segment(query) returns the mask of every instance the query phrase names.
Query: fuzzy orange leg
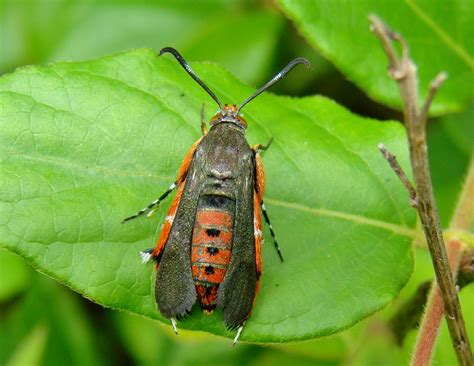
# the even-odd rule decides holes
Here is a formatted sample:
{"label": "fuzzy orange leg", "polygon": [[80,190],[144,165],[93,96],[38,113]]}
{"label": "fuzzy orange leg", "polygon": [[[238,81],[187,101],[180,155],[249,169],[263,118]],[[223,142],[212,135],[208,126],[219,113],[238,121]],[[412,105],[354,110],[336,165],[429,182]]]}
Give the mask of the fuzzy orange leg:
{"label": "fuzzy orange leg", "polygon": [[168,213],[162,226],[159,238],[156,245],[151,254],[152,258],[157,259],[156,263],[159,263],[159,258],[164,248],[169,236],[174,218],[181,199],[185,184],[185,181],[179,185],[178,191],[168,211]]}
{"label": "fuzzy orange leg", "polygon": [[261,246],[262,244],[262,231],[261,208],[261,204],[257,194],[255,191],[254,196],[254,232],[255,242],[256,262],[257,278],[259,278],[262,272]]}
{"label": "fuzzy orange leg", "polygon": [[[255,193],[257,197],[258,205],[259,209],[261,208],[264,218],[266,222],[269,227],[272,238],[276,249],[280,259],[283,263],[283,257],[280,249],[272,226],[263,201],[263,196],[265,188],[265,178],[264,171],[263,162],[258,152],[258,148],[262,149],[259,144],[253,147],[253,149],[255,152],[256,168],[256,172]],[[267,149],[272,140],[265,147]],[[253,207],[257,207],[255,203]]]}

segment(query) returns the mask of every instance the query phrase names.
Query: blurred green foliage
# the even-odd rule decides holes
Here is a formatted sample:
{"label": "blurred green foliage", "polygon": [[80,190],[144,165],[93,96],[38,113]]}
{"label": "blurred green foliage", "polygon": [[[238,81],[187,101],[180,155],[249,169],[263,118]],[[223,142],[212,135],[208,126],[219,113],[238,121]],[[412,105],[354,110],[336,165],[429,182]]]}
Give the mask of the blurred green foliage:
{"label": "blurred green foliage", "polygon": [[[176,46],[192,61],[211,61],[221,63],[241,79],[253,85],[258,85],[271,76],[292,57],[301,56],[309,57],[316,70],[302,82],[300,77],[289,78],[274,88],[278,93],[296,95],[319,93],[329,96],[357,113],[378,118],[399,117],[399,113],[372,101],[365,95],[375,85],[359,83],[359,88],[347,81],[351,72],[341,67],[344,76],[329,62],[307,44],[296,29],[271,1],[195,1],[191,7],[186,0],[150,1],[117,0],[85,1],[53,0],[0,0],[0,74],[13,71],[17,67],[29,64],[42,64],[62,60],[86,60],[137,47],[160,48],[164,46]],[[17,365],[40,364],[114,365],[137,364],[184,365],[225,364],[285,365],[291,363],[307,365],[407,365],[417,331],[411,331],[401,348],[397,348],[386,322],[400,305],[415,292],[420,282],[434,278],[426,249],[417,248],[415,252],[416,262],[413,276],[396,301],[382,312],[337,335],[303,343],[268,346],[240,344],[232,350],[228,340],[197,332],[182,331],[179,337],[174,336],[168,327],[151,320],[101,308],[30,268],[15,254],[0,249],[0,364]],[[473,129],[472,88],[471,98],[453,99],[455,103],[472,105],[466,109],[456,106],[460,112],[431,121],[429,126],[430,160],[441,219],[444,227],[448,227],[472,153]],[[455,361],[447,330],[443,326],[434,362],[440,365],[454,365]],[[474,339],[474,293],[472,285],[460,293],[471,343]],[[437,24],[458,24],[449,11],[435,15]],[[337,7],[324,17],[329,22],[340,16]],[[466,37],[464,27],[458,27],[453,37]],[[429,5],[434,2],[412,1],[416,5]],[[354,4],[352,16],[362,17]],[[393,28],[405,32],[394,20]],[[444,66],[443,59],[437,59],[436,65]],[[423,50],[424,44],[420,43],[412,46]],[[408,25],[412,25],[410,15],[406,15]],[[461,2],[472,8],[472,2]],[[344,7],[348,3],[334,2]],[[301,76],[304,71],[295,70]]]}

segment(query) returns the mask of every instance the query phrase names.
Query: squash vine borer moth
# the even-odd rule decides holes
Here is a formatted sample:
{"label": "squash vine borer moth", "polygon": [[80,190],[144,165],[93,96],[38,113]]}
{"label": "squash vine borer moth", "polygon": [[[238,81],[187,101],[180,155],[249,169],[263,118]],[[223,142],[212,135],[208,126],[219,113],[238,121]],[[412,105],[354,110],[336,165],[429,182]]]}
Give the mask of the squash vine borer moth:
{"label": "squash vine borer moth", "polygon": [[262,233],[261,212],[269,228],[278,254],[283,261],[263,200],[265,182],[263,166],[259,151],[267,148],[270,144],[250,147],[244,134],[248,124],[239,112],[244,106],[283,77],[298,64],[310,65],[305,58],[295,58],[278,74],[239,105],[223,105],[217,97],[194,72],[176,49],[168,47],[161,50],[160,54],[171,53],[185,70],[213,99],[220,108],[210,122],[210,129],[205,125],[203,109],[201,113],[201,125],[203,136],[191,146],[180,167],[176,181],[157,199],[134,215],[126,218],[124,222],[145,214],[150,216],[158,206],[173,190],[177,189],[177,193],[168,212],[155,248],[141,252],[143,262],[154,260],[156,270],[155,296],[159,312],[170,320],[176,333],[176,320],[188,314],[198,298],[203,311],[210,313],[217,307],[222,309],[225,323],[229,329],[237,329],[235,344],[251,311],[259,286],[259,279],[262,271],[261,256]]}

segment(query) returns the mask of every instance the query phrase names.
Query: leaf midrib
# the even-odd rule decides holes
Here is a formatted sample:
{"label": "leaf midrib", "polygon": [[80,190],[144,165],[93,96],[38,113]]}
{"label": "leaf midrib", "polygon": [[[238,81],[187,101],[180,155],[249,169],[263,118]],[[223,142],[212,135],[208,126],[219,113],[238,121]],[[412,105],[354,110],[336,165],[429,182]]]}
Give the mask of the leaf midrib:
{"label": "leaf midrib", "polygon": [[354,222],[354,223],[376,227],[391,231],[397,234],[411,238],[413,238],[416,234],[416,230],[415,230],[403,225],[399,225],[379,220],[372,219],[361,215],[357,215],[340,211],[323,208],[313,208],[302,204],[267,198],[266,197],[265,202],[278,206],[303,212],[310,213],[317,216],[323,216],[332,217]]}

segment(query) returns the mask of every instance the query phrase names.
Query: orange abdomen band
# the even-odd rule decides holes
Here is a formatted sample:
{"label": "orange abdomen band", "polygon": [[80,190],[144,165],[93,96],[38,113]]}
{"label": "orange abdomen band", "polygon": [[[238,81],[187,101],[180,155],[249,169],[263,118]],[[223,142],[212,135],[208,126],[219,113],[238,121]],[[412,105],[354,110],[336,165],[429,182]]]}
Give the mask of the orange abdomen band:
{"label": "orange abdomen band", "polygon": [[212,196],[204,196],[200,198],[196,215],[192,239],[191,258],[192,271],[193,279],[196,285],[198,297],[204,310],[211,311],[215,308],[218,287],[223,282],[231,256],[233,233],[233,209],[235,206],[234,201],[222,197]]}

